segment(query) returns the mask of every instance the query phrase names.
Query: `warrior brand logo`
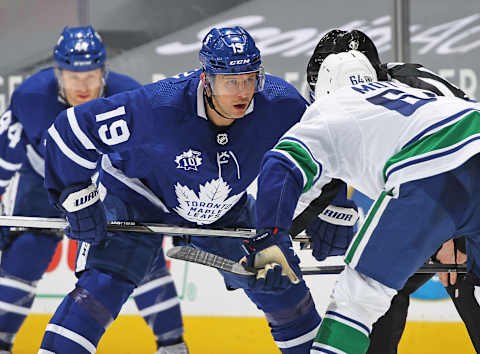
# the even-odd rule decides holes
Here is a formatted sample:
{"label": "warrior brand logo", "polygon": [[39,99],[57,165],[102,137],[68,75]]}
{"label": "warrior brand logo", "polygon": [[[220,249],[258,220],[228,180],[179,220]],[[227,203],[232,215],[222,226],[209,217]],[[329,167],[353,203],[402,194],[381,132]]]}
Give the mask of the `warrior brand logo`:
{"label": "warrior brand logo", "polygon": [[229,65],[237,65],[246,64],[250,63],[250,59],[245,59],[241,60],[233,60],[229,62]]}
{"label": "warrior brand logo", "polygon": [[201,153],[200,152],[189,149],[189,150],[176,157],[175,161],[177,165],[177,168],[181,168],[187,171],[190,170],[198,171],[197,167],[201,165],[202,163]]}
{"label": "warrior brand logo", "polygon": [[78,207],[84,204],[97,197],[98,196],[98,192],[99,191],[95,190],[91,192],[90,193],[79,198],[74,201],[75,207]]}
{"label": "warrior brand logo", "polygon": [[174,210],[182,217],[187,220],[195,223],[199,225],[210,224],[218,220],[236,204],[243,194],[241,193],[228,197],[231,189],[227,183],[220,177],[207,182],[203,185],[199,185],[199,191],[198,195],[187,186],[183,186],[178,183],[175,186],[175,190],[179,204]]}

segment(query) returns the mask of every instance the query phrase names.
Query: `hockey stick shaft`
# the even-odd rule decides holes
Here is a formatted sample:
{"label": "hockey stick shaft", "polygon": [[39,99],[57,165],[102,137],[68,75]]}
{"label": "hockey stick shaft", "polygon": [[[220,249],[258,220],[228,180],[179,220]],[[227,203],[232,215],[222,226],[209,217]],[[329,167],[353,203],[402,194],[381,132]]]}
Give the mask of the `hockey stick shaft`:
{"label": "hockey stick shaft", "polygon": [[[199,236],[222,237],[249,238],[256,234],[255,229],[217,229],[197,228],[185,227],[152,223],[143,223],[132,221],[115,221],[107,223],[107,231],[137,232],[146,233],[157,233],[172,236],[180,236],[184,235]],[[25,217],[21,216],[0,216],[0,226],[4,226],[15,227],[18,232],[18,228],[25,228],[56,230],[63,230],[69,225],[65,219],[59,218]]]}
{"label": "hockey stick shaft", "polygon": [[[254,269],[244,267],[242,264],[226,258],[201,250],[192,247],[184,246],[179,246],[171,248],[167,252],[167,256],[177,259],[203,265],[225,271],[234,274],[242,276],[251,276],[256,274],[256,270]],[[466,273],[466,265],[444,264],[425,264],[415,273],[424,273],[433,274],[439,272],[449,272]],[[327,265],[329,266],[302,267],[301,270],[303,275],[337,274],[341,273],[345,267],[344,265]]]}
{"label": "hockey stick shaft", "polygon": [[[432,274],[440,272],[448,272],[465,273],[467,272],[466,265],[458,264],[426,264],[419,268],[416,272],[416,274]],[[301,270],[303,275],[308,275],[331,274],[339,274],[344,270],[345,266],[343,265],[328,265],[324,266],[302,267]]]}

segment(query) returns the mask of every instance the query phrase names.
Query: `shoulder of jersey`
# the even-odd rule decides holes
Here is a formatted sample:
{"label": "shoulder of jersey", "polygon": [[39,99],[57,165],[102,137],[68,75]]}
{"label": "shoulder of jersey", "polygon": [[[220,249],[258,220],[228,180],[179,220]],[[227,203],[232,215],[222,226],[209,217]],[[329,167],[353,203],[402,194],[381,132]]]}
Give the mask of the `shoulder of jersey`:
{"label": "shoulder of jersey", "polygon": [[279,77],[267,74],[265,76],[265,82],[263,90],[261,93],[265,98],[265,99],[270,101],[275,100],[281,100],[286,99],[293,98],[297,99],[301,97],[300,93],[296,89],[294,86],[283,79]]}
{"label": "shoulder of jersey", "polygon": [[51,95],[53,92],[55,99],[57,95],[58,84],[53,68],[47,68],[39,71],[27,78],[16,88],[14,92],[17,96],[25,94]]}
{"label": "shoulder of jersey", "polygon": [[139,88],[142,85],[134,79],[129,76],[111,71],[107,74],[106,85],[106,95],[109,96],[121,92]]}
{"label": "shoulder of jersey", "polygon": [[153,108],[164,106],[173,107],[184,111],[189,109],[190,106],[196,102],[197,91],[200,79],[201,70],[194,70],[196,71],[187,72],[144,86],[145,91],[151,102]]}
{"label": "shoulder of jersey", "polygon": [[42,101],[41,107],[51,100],[51,104],[58,102],[57,98],[58,94],[58,84],[53,68],[48,68],[39,71],[26,79],[15,90],[12,96],[11,102],[12,108],[23,106],[22,110],[34,106],[38,107],[37,105],[38,101]]}

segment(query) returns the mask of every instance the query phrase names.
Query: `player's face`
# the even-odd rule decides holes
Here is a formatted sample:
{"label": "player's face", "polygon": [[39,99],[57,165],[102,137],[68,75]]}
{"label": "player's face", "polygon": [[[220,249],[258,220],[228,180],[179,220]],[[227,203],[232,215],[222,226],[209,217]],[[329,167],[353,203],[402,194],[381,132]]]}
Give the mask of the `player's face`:
{"label": "player's face", "polygon": [[94,70],[82,72],[74,72],[66,70],[60,70],[60,79],[62,82],[62,86],[64,90],[65,97],[71,106],[75,106],[99,97],[100,92],[102,85],[103,69],[99,68]]}
{"label": "player's face", "polygon": [[229,75],[216,75],[213,84],[212,82],[213,94],[213,101],[217,110],[225,116],[234,119],[243,117],[253,97],[256,88],[257,74],[254,72],[250,73]]}

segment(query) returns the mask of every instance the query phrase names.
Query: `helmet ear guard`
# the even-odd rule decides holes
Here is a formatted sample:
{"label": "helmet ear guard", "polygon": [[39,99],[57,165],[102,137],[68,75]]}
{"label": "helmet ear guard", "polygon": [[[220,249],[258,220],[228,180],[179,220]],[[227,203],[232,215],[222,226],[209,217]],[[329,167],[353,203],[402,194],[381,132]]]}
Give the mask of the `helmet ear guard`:
{"label": "helmet ear guard", "polygon": [[351,51],[328,55],[322,63],[319,69],[317,82],[315,86],[315,97],[317,98],[323,95],[330,94],[334,91],[340,88],[357,84],[377,81],[377,74],[375,69],[366,56],[362,53],[352,49]]}

